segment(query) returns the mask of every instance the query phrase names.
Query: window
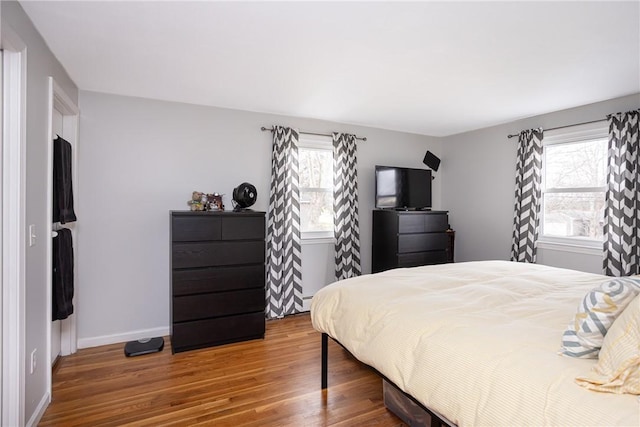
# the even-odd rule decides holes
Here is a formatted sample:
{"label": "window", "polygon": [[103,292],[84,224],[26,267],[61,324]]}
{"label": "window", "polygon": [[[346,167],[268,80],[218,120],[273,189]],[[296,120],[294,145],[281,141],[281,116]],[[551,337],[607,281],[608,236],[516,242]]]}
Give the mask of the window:
{"label": "window", "polygon": [[304,239],[333,238],[333,146],[330,138],[315,139],[301,138],[299,144],[299,172],[301,237]]}
{"label": "window", "polygon": [[564,243],[585,246],[596,246],[602,243],[606,186],[607,146],[607,129],[600,123],[573,128],[569,131],[549,133],[543,140],[542,216],[541,221],[542,227],[541,240],[549,242]]}

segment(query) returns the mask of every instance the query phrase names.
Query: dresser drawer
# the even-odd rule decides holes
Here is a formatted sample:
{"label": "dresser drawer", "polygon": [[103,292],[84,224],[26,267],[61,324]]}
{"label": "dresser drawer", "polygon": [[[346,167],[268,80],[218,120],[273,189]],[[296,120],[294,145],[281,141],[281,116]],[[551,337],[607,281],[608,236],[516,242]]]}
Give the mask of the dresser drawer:
{"label": "dresser drawer", "polygon": [[185,322],[173,324],[171,340],[174,351],[181,351],[215,345],[246,340],[256,338],[263,338],[265,331],[265,316],[263,312],[218,318]]}
{"label": "dresser drawer", "polygon": [[448,237],[446,232],[440,233],[405,234],[398,236],[398,253],[405,253],[438,250],[445,250],[448,246]]}
{"label": "dresser drawer", "polygon": [[264,240],[265,238],[265,220],[263,216],[244,216],[241,212],[237,216],[227,217],[222,217],[222,240],[257,240],[255,239]]}
{"label": "dresser drawer", "polygon": [[245,264],[265,263],[265,245],[264,241],[223,241],[221,242],[212,242],[174,243],[172,247],[172,268],[183,268],[206,267]]}
{"label": "dresser drawer", "polygon": [[448,215],[445,213],[432,213],[434,214],[425,213],[421,214],[413,213],[407,214],[398,214],[398,233],[412,233],[435,232],[448,230]]}
{"label": "dresser drawer", "polygon": [[172,241],[176,242],[185,241],[197,241],[220,240],[222,235],[221,224],[221,218],[216,216],[196,215],[191,216],[172,216]]}
{"label": "dresser drawer", "polygon": [[214,292],[255,288],[259,288],[264,289],[265,279],[265,268],[262,263],[255,265],[218,267],[180,270],[173,270],[172,275],[173,296],[178,296],[210,292]]}
{"label": "dresser drawer", "polygon": [[171,343],[173,352],[182,351],[264,337],[265,325],[265,213],[252,211],[242,212],[216,211],[205,212],[171,211],[171,237],[170,251],[171,259]]}
{"label": "dresser drawer", "polygon": [[446,263],[447,259],[446,251],[442,250],[443,251],[435,251],[421,252],[402,254],[398,254],[398,267],[412,267],[433,264]]}
{"label": "dresser drawer", "polygon": [[252,289],[246,290],[213,293],[174,297],[173,302],[173,322],[179,322],[208,318],[255,312],[264,312],[265,304],[265,293],[264,289]]}

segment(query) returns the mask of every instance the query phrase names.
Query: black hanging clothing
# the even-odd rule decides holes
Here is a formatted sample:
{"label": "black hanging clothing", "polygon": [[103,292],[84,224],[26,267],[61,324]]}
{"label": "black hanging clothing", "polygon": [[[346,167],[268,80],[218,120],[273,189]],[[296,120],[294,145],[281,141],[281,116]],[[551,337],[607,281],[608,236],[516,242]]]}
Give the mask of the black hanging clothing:
{"label": "black hanging clothing", "polygon": [[72,147],[70,143],[62,138],[58,136],[53,142],[53,222],[67,223],[72,222],[77,220],[74,210],[72,182]]}
{"label": "black hanging clothing", "polygon": [[64,319],[73,313],[74,277],[74,271],[73,248],[71,230],[64,228],[57,231],[57,236],[53,238],[52,283],[53,287],[52,298],[52,320],[59,320]]}

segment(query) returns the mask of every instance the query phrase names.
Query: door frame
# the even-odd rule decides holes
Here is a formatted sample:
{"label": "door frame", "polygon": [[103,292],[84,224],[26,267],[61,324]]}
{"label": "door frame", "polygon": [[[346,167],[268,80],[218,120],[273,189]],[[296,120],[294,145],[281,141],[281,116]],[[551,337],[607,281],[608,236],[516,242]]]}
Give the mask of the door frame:
{"label": "door frame", "polygon": [[2,30],[3,81],[2,119],[2,391],[1,395],[2,405],[0,425],[24,425],[25,409],[25,262],[26,164],[26,120],[27,48],[20,38],[6,24]]}
{"label": "door frame", "polygon": [[[53,130],[53,114],[55,109],[62,113],[62,132],[60,136],[72,144],[72,176],[74,202],[77,206],[78,173],[77,169],[79,129],[79,110],[77,106],[57,83],[51,75],[48,79],[49,100],[48,105],[48,136],[47,163],[48,167],[47,180],[47,218],[51,219],[53,212],[52,208],[53,200],[53,141],[55,137]],[[62,357],[77,352],[77,318],[75,312],[66,319],[61,321],[61,344],[60,349]],[[77,225],[71,225],[74,244],[74,281],[75,285],[73,303],[77,308],[77,256],[78,250]],[[47,238],[46,250],[47,256],[47,271],[52,271],[52,238]],[[50,322],[47,326],[47,358],[51,353],[51,327]],[[47,300],[52,301],[52,276],[47,275]],[[47,223],[46,236],[52,236],[53,225],[50,219]],[[47,371],[47,387],[51,392],[51,370],[50,367]],[[50,302],[47,306],[47,319],[52,319],[52,307]]]}

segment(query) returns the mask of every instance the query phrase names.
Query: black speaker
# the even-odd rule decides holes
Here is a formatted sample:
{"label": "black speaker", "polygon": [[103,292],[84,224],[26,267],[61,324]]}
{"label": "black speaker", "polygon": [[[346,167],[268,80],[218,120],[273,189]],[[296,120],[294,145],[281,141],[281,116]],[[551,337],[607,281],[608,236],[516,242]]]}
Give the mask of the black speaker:
{"label": "black speaker", "polygon": [[434,171],[437,171],[439,167],[440,163],[440,159],[432,153],[429,151],[427,151],[423,160],[423,163],[428,166],[428,167]]}

